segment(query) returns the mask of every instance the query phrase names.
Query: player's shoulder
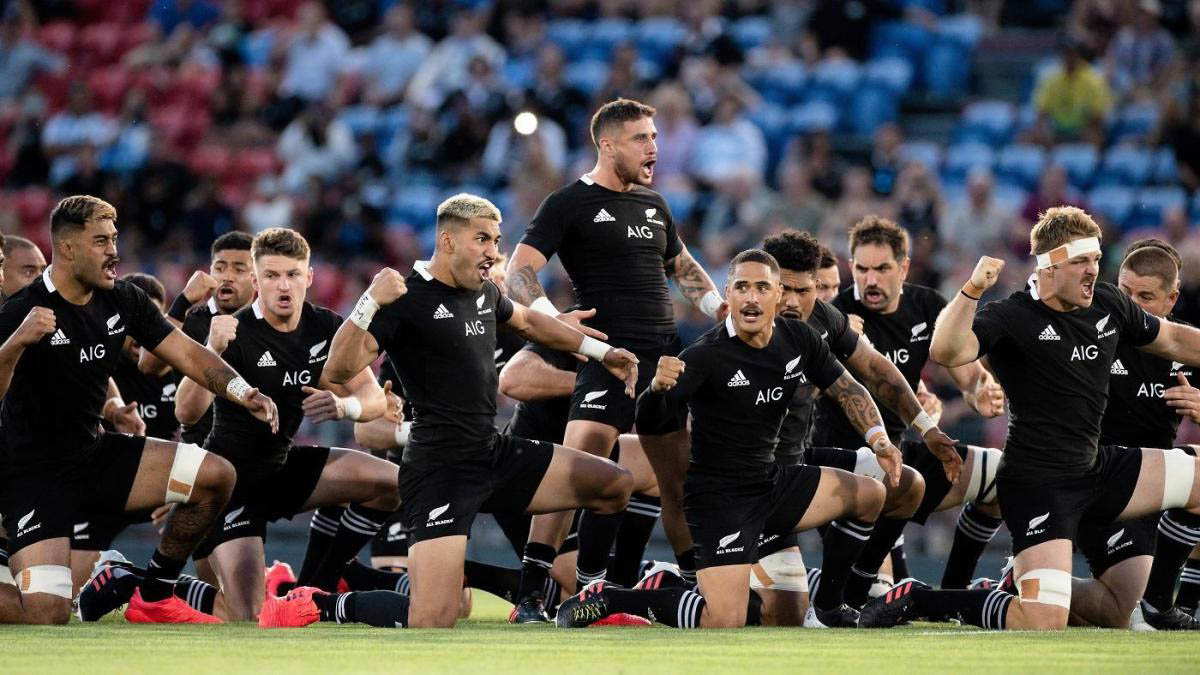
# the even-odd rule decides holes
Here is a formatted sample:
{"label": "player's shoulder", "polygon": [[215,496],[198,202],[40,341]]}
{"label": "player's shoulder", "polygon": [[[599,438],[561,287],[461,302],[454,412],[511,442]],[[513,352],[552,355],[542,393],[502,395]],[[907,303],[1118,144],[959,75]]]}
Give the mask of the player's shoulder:
{"label": "player's shoulder", "polygon": [[821,339],[817,328],[804,321],[787,317],[777,316],[775,320],[776,329],[781,330],[792,341],[820,341]]}
{"label": "player's shoulder", "polygon": [[917,284],[905,283],[903,286],[903,293],[907,298],[921,307],[944,307],[947,303],[945,297],[936,289],[930,287]]}
{"label": "player's shoulder", "polygon": [[852,306],[857,302],[854,296],[854,286],[852,284],[840,290],[829,304],[843,312],[847,311]]}
{"label": "player's shoulder", "polygon": [[0,304],[0,311],[8,312],[19,311],[26,314],[29,309],[40,304],[44,304],[49,295],[40,277],[39,278],[33,282],[12,295],[5,298]]}
{"label": "player's shoulder", "polygon": [[1130,302],[1127,296],[1111,283],[1102,281],[1097,281],[1094,286],[1094,299],[1093,304],[1114,305],[1122,305]]}
{"label": "player's shoulder", "polygon": [[544,207],[568,207],[584,196],[595,193],[596,186],[581,179],[577,179],[556,189],[548,194],[543,201]]}
{"label": "player's shoulder", "polygon": [[629,198],[652,203],[666,207],[666,200],[660,193],[648,187],[641,185],[634,185],[631,189],[624,193]]}
{"label": "player's shoulder", "polygon": [[304,311],[323,324],[331,324],[340,325],[343,319],[340,314],[329,308],[315,304],[306,300],[304,304]]}
{"label": "player's shoulder", "polygon": [[219,312],[213,299],[209,299],[208,301],[192,305],[185,313],[183,321],[185,325],[190,321],[197,322],[202,321],[206,322],[211,320],[212,316],[218,314]]}
{"label": "player's shoulder", "polygon": [[686,355],[698,355],[718,349],[730,339],[731,335],[728,326],[728,319],[714,325],[699,336],[680,352],[681,359]]}
{"label": "player's shoulder", "polygon": [[259,300],[256,300],[239,309],[232,314],[240,323],[245,323],[254,322],[262,319],[262,315],[258,305]]}
{"label": "player's shoulder", "polygon": [[840,319],[844,319],[844,314],[840,309],[829,303],[818,299],[814,304],[813,309],[809,317],[808,323],[812,326],[823,329],[829,329],[834,327],[834,323]]}

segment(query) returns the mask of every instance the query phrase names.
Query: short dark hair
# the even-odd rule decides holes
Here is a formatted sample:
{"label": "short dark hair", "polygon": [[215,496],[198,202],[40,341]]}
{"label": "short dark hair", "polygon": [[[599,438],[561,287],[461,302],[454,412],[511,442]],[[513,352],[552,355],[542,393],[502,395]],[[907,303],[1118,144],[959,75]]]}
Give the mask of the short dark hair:
{"label": "short dark hair", "polygon": [[5,256],[10,256],[14,250],[18,250],[37,249],[37,245],[29,239],[21,236],[9,234],[10,235],[0,235],[0,245]]}
{"label": "short dark hair", "polygon": [[729,267],[729,276],[733,277],[733,272],[739,264],[746,263],[760,263],[769,267],[774,273],[778,274],[780,269],[779,263],[773,255],[761,249],[754,248],[743,251],[735,256],[732,260]]}
{"label": "short dark hair", "polygon": [[822,244],[820,248],[821,256],[817,269],[825,269],[837,266],[838,264],[838,259],[836,255],[832,250]]}
{"label": "short dark hair", "polygon": [[310,248],[304,237],[293,229],[275,227],[263,230],[252,240],[252,255],[255,261],[265,255],[279,255],[300,260],[308,260],[310,256]]}
{"label": "short dark hair", "polygon": [[88,195],[76,195],[63,198],[54,208],[50,216],[50,229],[52,237],[57,237],[66,230],[77,231],[83,230],[87,222],[93,219],[107,218],[116,219],[116,210],[111,204],[99,198]]}
{"label": "short dark hair", "polygon": [[151,299],[164,303],[166,295],[164,286],[158,279],[151,275],[139,272],[126,274],[120,278],[128,282],[144,291]]}
{"label": "short dark hair", "polygon": [[619,98],[603,105],[595,112],[591,120],[590,129],[593,142],[598,149],[600,136],[608,127],[638,120],[644,117],[653,117],[656,113],[656,108],[631,99]]}
{"label": "short dark hair", "polygon": [[211,255],[215,257],[221,251],[229,250],[250,251],[252,247],[253,239],[249,234],[241,231],[230,231],[218,237],[213,243],[211,247]]}
{"label": "short dark hair", "polygon": [[819,267],[822,247],[812,235],[807,232],[793,230],[789,230],[777,235],[766,239],[763,243],[763,250],[775,258],[779,266],[783,269],[799,273],[814,273]]}
{"label": "short dark hair", "polygon": [[849,236],[849,247],[852,256],[859,245],[870,244],[890,247],[897,262],[907,259],[909,254],[909,236],[906,230],[890,220],[877,215],[868,215],[855,224],[851,229]]}
{"label": "short dark hair", "polygon": [[1178,252],[1169,244],[1157,239],[1142,239],[1131,245],[1121,266],[1122,269],[1127,269],[1140,276],[1152,276],[1160,279],[1163,287],[1169,292],[1173,290],[1180,275],[1182,264]]}

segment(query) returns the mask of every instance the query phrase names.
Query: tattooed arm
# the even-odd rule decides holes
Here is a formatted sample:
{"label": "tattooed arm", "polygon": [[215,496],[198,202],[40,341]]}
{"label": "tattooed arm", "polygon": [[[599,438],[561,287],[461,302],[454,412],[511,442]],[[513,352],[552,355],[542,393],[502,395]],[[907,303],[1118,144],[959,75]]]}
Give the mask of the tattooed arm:
{"label": "tattooed arm", "polygon": [[[826,395],[838,402],[851,424],[865,437],[868,432],[884,426],[879,411],[866,388],[853,377],[850,373],[846,372],[824,391]],[[889,482],[894,486],[898,484],[902,460],[899,450],[893,445],[885,434],[878,434],[870,444],[881,466],[889,476]]]}
{"label": "tattooed arm", "polygon": [[513,302],[513,313],[504,326],[527,340],[539,343],[557,350],[580,353],[597,360],[626,385],[626,393],[634,398],[637,379],[637,358],[625,349],[614,348],[583,333],[568,323]]}
{"label": "tattooed arm", "polygon": [[717,318],[722,302],[714,283],[706,272],[684,247],[679,254],[667,262],[666,267],[667,271],[676,281],[682,294],[693,304],[706,314]]}
{"label": "tattooed arm", "polygon": [[539,282],[537,274],[547,262],[545,256],[537,249],[530,245],[518,243],[507,265],[507,288],[509,297],[515,301],[530,307],[537,299],[546,296],[546,292]]}

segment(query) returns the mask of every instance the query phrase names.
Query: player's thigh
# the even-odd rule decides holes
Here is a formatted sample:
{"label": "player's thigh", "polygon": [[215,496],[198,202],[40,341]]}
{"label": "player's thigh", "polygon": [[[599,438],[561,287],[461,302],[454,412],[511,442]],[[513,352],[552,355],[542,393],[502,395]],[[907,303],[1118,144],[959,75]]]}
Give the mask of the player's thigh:
{"label": "player's thigh", "polygon": [[452,627],[457,619],[461,604],[461,594],[467,537],[463,535],[453,535],[415,542],[410,548],[408,560],[409,567],[411,604],[409,614],[409,627],[415,628],[430,627]]}
{"label": "player's thigh", "polygon": [[530,502],[527,510],[532,513],[549,513],[589,505],[599,496],[625,491],[627,497],[632,485],[632,478],[629,472],[610,460],[567,447],[555,445],[553,449],[553,456]]}
{"label": "player's thigh", "polygon": [[629,471],[633,477],[633,491],[655,497],[659,495],[656,475],[636,434],[622,434],[618,441],[620,450],[618,464]]}
{"label": "player's thigh", "polygon": [[750,564],[735,564],[704,568],[698,571],[697,577],[700,593],[705,599],[705,607],[702,620],[702,627],[722,628],[741,627],[745,625],[750,590],[749,585]]}
{"label": "player's thigh", "polygon": [[827,523],[839,517],[857,512],[868,502],[881,503],[884,492],[882,484],[874,479],[856,475],[840,469],[821,467],[821,476],[813,499],[796,527],[797,531],[807,530]]}
{"label": "player's thigh", "polygon": [[93,567],[99,558],[99,551],[93,550],[78,550],[72,549],[70,553],[70,559],[69,566],[71,570],[72,584],[73,589],[80,589],[89,578]]}
{"label": "player's thigh", "polygon": [[[8,563],[17,588],[21,593],[21,602],[25,621],[32,623],[65,623],[69,615],[72,594],[75,587],[71,586],[69,537],[56,537],[36,541],[12,553]],[[51,583],[55,588],[48,588]]]}
{"label": "player's thigh", "polygon": [[227,460],[191,444],[178,443],[145,437],[140,457],[125,505],[125,511],[149,510],[169,502],[187,502],[199,490],[228,493],[233,489],[236,473]]}
{"label": "player's thigh", "polygon": [[265,559],[264,545],[261,537],[253,536],[234,539],[218,544],[207,558],[219,582],[225,613],[224,619],[234,621],[252,621],[261,609],[264,596],[265,573],[264,569]]}
{"label": "player's thigh", "polygon": [[1135,488],[1119,517],[1122,521],[1172,508],[1185,508],[1200,503],[1200,473],[1197,469],[1197,459],[1178,449],[1160,449],[1142,448],[1140,469],[1137,475]]}
{"label": "player's thigh", "polygon": [[361,451],[335,447],[330,449],[317,483],[302,510],[337,504],[366,502],[391,494],[396,496],[398,504],[398,468],[396,464]]}
{"label": "player's thigh", "polygon": [[577,419],[568,421],[562,445],[572,448],[597,456],[606,458],[610,456],[611,451],[619,436],[618,429],[610,424],[598,421]]}
{"label": "player's thigh", "polygon": [[654,471],[657,486],[665,508],[681,505],[682,499],[682,488],[690,458],[690,434],[686,428],[675,432],[662,435],[638,435],[639,444],[646,459]]}
{"label": "player's thigh", "polygon": [[1153,561],[1153,555],[1141,555],[1128,558],[1112,566],[1101,575],[1100,580],[1111,592],[1116,601],[1117,605],[1123,609],[1124,619],[1128,620],[1128,614],[1132,611],[1134,606],[1144,593]]}
{"label": "player's thigh", "polygon": [[1066,627],[1069,615],[1072,560],[1072,547],[1070,539],[1052,539],[1026,548],[1018,553],[1014,560],[1013,576],[1020,599],[1019,611],[1015,621],[1008,621],[1008,629],[1060,629]]}

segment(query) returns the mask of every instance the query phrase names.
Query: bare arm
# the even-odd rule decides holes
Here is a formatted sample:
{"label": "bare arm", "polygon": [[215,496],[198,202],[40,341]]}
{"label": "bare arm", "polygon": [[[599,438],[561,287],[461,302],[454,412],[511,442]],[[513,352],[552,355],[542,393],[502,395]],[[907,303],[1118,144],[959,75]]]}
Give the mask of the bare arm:
{"label": "bare arm", "polygon": [[564,397],[572,394],[575,384],[575,372],[555,368],[539,355],[528,350],[521,350],[504,366],[499,377],[499,392],[510,398],[521,401],[530,401]]}
{"label": "bare arm", "polygon": [[396,423],[384,417],[380,417],[371,421],[355,423],[354,428],[355,442],[362,447],[374,453],[382,453],[399,447],[396,440]]}
{"label": "bare arm", "polygon": [[514,302],[512,315],[504,325],[524,338],[558,350],[580,353],[598,361],[615,376],[625,382],[627,395],[634,397],[637,378],[637,358],[626,350],[612,347],[582,332],[562,321]]}
{"label": "bare arm", "polygon": [[[164,375],[170,371],[170,365],[166,363],[157,357],[149,350],[141,348],[137,366],[139,371],[144,374],[158,376]],[[167,321],[177,328],[180,328],[179,323],[167,316]]]}
{"label": "bare arm", "polygon": [[1155,340],[1139,349],[1166,359],[1194,366],[1200,366],[1200,330],[1166,320],[1160,320],[1159,332]]}
{"label": "bare arm", "polygon": [[930,357],[936,362],[949,368],[960,366],[973,362],[979,357],[979,341],[973,330],[973,322],[979,299],[986,290],[995,284],[1004,265],[1004,261],[983,255],[977,263],[970,279],[941,312],[936,322],[930,345]]}
{"label": "bare arm", "polygon": [[197,423],[212,404],[215,397],[207,388],[186,377],[181,380],[176,392],[175,403],[175,412],[177,420],[184,425],[193,425]]}
{"label": "bare arm", "polygon": [[[278,429],[278,415],[273,401],[249,386],[219,355],[188,337],[175,328],[153,351],[161,359],[165,361],[187,378],[201,384],[211,392],[243,406],[257,418],[271,425],[273,431]],[[236,387],[229,387],[236,381]]]}
{"label": "bare arm", "polygon": [[374,362],[380,353],[379,346],[373,335],[347,319],[338,329],[329,348],[329,356],[323,371],[323,378],[330,384],[346,384],[357,374]]}
{"label": "bare arm", "polygon": [[667,263],[667,268],[678,285],[681,292],[692,304],[711,316],[715,314],[716,308],[707,307],[703,300],[710,292],[716,294],[720,300],[715,285],[707,273],[688,251],[685,247],[681,253]]}
{"label": "bare arm", "polygon": [[912,420],[924,410],[917,397],[897,367],[879,352],[864,338],[860,336],[857,347],[846,363],[849,368],[869,389],[871,394],[899,416],[903,420]]}
{"label": "bare arm", "polygon": [[333,383],[323,374],[318,386],[322,388],[302,387],[302,391],[309,395],[302,401],[302,408],[305,416],[318,423],[329,420],[348,418],[358,422],[366,422],[383,416],[387,410],[387,401],[384,389],[379,386],[369,368],[365,368],[344,384]]}
{"label": "bare arm", "polygon": [[845,372],[823,393],[836,400],[853,426],[866,438],[870,434],[868,442],[888,476],[890,485],[896,486],[899,482],[902,460],[899,450],[892,445],[884,430],[882,418],[868,391],[849,372]]}
{"label": "bare arm", "polygon": [[518,243],[507,265],[507,284],[508,294],[510,298],[526,306],[531,306],[538,298],[546,296],[546,292],[539,282],[537,274],[546,264],[547,260],[543,254],[535,248],[526,244]]}

